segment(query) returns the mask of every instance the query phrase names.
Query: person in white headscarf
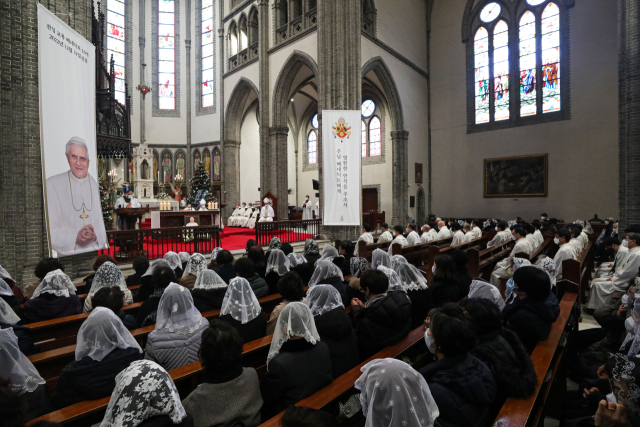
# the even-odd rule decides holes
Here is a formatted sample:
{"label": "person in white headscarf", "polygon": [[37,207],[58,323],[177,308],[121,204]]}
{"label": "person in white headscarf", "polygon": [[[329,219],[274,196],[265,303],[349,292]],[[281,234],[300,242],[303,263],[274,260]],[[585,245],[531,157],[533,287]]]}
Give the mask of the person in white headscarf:
{"label": "person in white headscarf", "polygon": [[489,283],[482,281],[478,280],[474,280],[471,284],[470,290],[467,298],[481,298],[490,300],[496,304],[501,311],[505,306],[505,302],[497,288]]}
{"label": "person in white headscarf", "polygon": [[261,210],[259,222],[272,222],[275,216],[275,213],[273,209],[270,204],[270,200],[266,197],[263,201],[263,206]]}
{"label": "person in white headscarf", "polygon": [[35,290],[31,299],[26,302],[24,306],[24,313],[25,321],[29,323],[44,321],[57,318],[79,314],[83,312],[82,302],[76,294],[76,288],[69,277],[60,270],[49,272]]}
{"label": "person in white headscarf", "polygon": [[20,304],[19,300],[15,295],[10,285],[4,279],[0,278],[0,299],[4,300],[13,310],[21,319],[24,315],[23,310]]}
{"label": "person in white headscarf", "polygon": [[398,225],[396,225],[393,230],[394,238],[392,242],[390,243],[387,251],[389,256],[393,255],[393,246],[394,244],[398,244],[402,247],[410,245],[409,244],[409,243],[403,234],[403,230],[402,226]]}
{"label": "person in white headscarf", "polygon": [[168,251],[170,252],[166,252],[163,258],[169,262],[169,264],[174,271],[176,275],[176,277],[182,277],[182,264],[181,262],[178,254],[172,251]]}
{"label": "person in white headscarf", "polygon": [[155,362],[147,360],[140,360],[133,363],[116,377],[116,383],[100,427],[144,427],[161,426],[190,427],[194,425],[192,417],[186,413],[175,385],[168,372]]}
{"label": "person in white headscarf", "polygon": [[84,312],[89,312],[93,308],[91,302],[93,295],[99,290],[103,288],[116,286],[120,288],[124,294],[123,305],[127,305],[133,303],[133,297],[131,291],[127,288],[125,280],[121,270],[114,264],[110,262],[106,262],[99,267],[94,277],[91,288],[84,302]]}
{"label": "person in white headscarf", "polygon": [[357,365],[359,361],[357,339],[350,317],[346,311],[340,293],[331,285],[316,285],[307,292],[308,304],[314,318],[318,333],[322,341],[326,343],[329,348],[331,359],[333,377],[337,378]]}
{"label": "person in white headscarf", "polygon": [[273,294],[277,293],[277,285],[281,277],[290,271],[291,263],[289,259],[282,250],[274,247],[270,252],[268,258],[265,273],[265,279],[269,288],[270,293]]}
{"label": "person in white headscarf", "polygon": [[227,284],[215,271],[206,269],[198,273],[197,279],[191,292],[195,306],[201,313],[220,309],[227,289]]}
{"label": "person in white headscarf", "polygon": [[303,255],[298,253],[293,252],[287,255],[287,257],[290,262],[290,268],[294,268],[302,265],[307,264],[307,260]]}
{"label": "person in white headscarf", "polygon": [[375,249],[372,254],[371,268],[375,269],[379,266],[384,266],[390,268],[392,268],[391,256],[386,252],[380,249]]}
{"label": "person in white headscarf", "polygon": [[0,299],[0,329],[12,329],[18,339],[18,343],[20,350],[24,355],[28,356],[39,353],[40,349],[36,346],[35,346],[31,337],[31,328],[18,325],[21,320],[15,313],[13,310],[4,300]]}
{"label": "person in white headscarf", "polygon": [[238,332],[244,343],[250,342],[263,337],[266,335],[266,320],[258,300],[254,293],[248,280],[240,277],[236,277],[230,281],[225,293],[220,313],[220,319],[225,321],[232,325]]}
{"label": "person in white headscarf", "polygon": [[207,262],[205,257],[201,253],[197,253],[191,256],[186,265],[182,276],[179,280],[179,283],[189,289],[193,289],[195,282],[197,277],[200,272],[207,269]]}
{"label": "person in white headscarf", "polygon": [[261,392],[264,401],[263,412],[263,417],[267,419],[321,389],[333,380],[330,353],[328,346],[321,340],[316,328],[313,316],[309,307],[301,302],[291,302],[283,309],[278,319],[267,359],[267,373],[261,380]]}
{"label": "person in white headscarf", "polygon": [[52,398],[54,405],[58,408],[63,408],[87,400],[93,400],[110,396],[115,386],[115,379],[117,375],[134,361],[142,358],[142,349],[131,334],[125,327],[120,319],[109,309],[102,307],[96,307],[82,325],[78,331],[75,353],[75,360],[66,366],[59,375]]}
{"label": "person in white headscarf", "polygon": [[18,343],[18,338],[12,329],[0,329],[0,376],[8,380],[8,389],[13,393],[24,396],[25,404],[25,422],[32,419],[50,412],[54,409],[48,396],[46,382],[40,375],[35,367],[31,362],[20,350]]}
{"label": "person in white headscarf", "polygon": [[[416,267],[408,262],[402,257],[404,262],[397,258],[394,270],[398,278],[400,289],[406,293],[411,301],[412,313],[412,328],[418,327],[427,316],[431,306],[429,297],[427,281],[424,274]],[[390,285],[389,290],[392,291],[392,281],[390,277]]]}
{"label": "person in white headscarf", "polygon": [[16,284],[15,280],[13,280],[7,270],[0,265],[0,279],[2,279],[6,282],[16,298],[17,298],[19,304],[23,304],[25,301],[25,296],[20,288]]}
{"label": "person in white headscarf", "polygon": [[341,295],[344,295],[346,289],[344,283],[344,278],[342,272],[338,266],[334,264],[330,259],[326,259],[324,260],[318,260],[316,263],[314,272],[308,285],[310,287],[320,284],[327,284],[331,285],[339,291]]}
{"label": "person in white headscarf", "polygon": [[181,263],[183,271],[184,270],[186,266],[186,265],[190,258],[190,254],[187,252],[180,252],[178,253]]}
{"label": "person in white headscarf", "polygon": [[389,283],[387,293],[398,291],[405,292],[401,282],[400,278],[396,272],[391,268],[383,266],[379,266],[376,270],[381,271],[388,277]]}
{"label": "person in white headscarf", "polygon": [[165,290],[161,298],[157,311],[155,329],[149,334],[145,351],[145,359],[154,360],[166,369],[171,370],[198,360],[197,354],[200,347],[202,333],[209,325],[208,320],[204,318],[195,306],[190,292],[182,286],[172,283]]}
{"label": "person in white headscarf", "polygon": [[360,403],[366,420],[365,427],[393,427],[397,426],[416,427],[433,427],[435,422],[439,415],[439,409],[424,378],[408,364],[397,359],[387,358],[374,360],[361,367],[362,374],[355,382],[354,387],[360,391]]}
{"label": "person in white headscarf", "polygon": [[152,279],[153,272],[158,269],[162,267],[167,267],[171,268],[167,260],[161,258],[152,262],[140,279],[140,287],[134,298],[134,302],[141,302],[147,300],[149,296],[153,294],[155,290],[155,286]]}

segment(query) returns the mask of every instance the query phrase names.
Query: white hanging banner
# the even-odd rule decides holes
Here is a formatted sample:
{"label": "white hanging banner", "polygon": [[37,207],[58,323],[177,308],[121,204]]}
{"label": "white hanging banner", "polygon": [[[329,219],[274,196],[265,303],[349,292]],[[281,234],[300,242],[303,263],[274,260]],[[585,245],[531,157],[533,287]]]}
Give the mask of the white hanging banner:
{"label": "white hanging banner", "polygon": [[361,225],[360,189],[361,167],[361,110],[322,110],[323,185],[324,199],[322,219],[324,225]]}
{"label": "white hanging banner", "polygon": [[99,189],[97,181],[97,158],[95,112],[95,46],[39,3],[37,7],[38,23],[38,72],[39,80],[41,148],[47,223],[50,251],[53,256],[60,257],[104,249],[106,245],[106,234],[102,214]]}

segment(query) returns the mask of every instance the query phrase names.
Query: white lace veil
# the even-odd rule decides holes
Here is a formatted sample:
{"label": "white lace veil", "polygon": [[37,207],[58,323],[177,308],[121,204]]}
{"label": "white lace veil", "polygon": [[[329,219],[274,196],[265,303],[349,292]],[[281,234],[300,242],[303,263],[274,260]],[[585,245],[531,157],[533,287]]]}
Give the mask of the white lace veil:
{"label": "white lace veil", "polygon": [[194,287],[194,289],[200,289],[209,290],[213,289],[226,288],[227,286],[226,282],[213,270],[206,269],[198,273]]}
{"label": "white lace veil", "polygon": [[314,317],[319,316],[338,307],[344,308],[341,296],[337,289],[331,285],[327,285],[319,284],[309,289],[306,296],[311,312]]}
{"label": "white lace veil", "polygon": [[401,264],[408,264],[408,262],[404,256],[400,255],[392,255],[391,260],[392,267],[397,273],[397,267]]}
{"label": "white lace veil", "polygon": [[165,266],[171,268],[171,267],[168,261],[164,259],[160,258],[160,259],[155,260],[148,268],[146,272],[144,273],[142,277],[148,276],[152,275],[155,270],[161,267]]}
{"label": "white lace veil", "polygon": [[315,269],[313,274],[308,284],[309,287],[311,287],[322,283],[322,281],[328,278],[333,277],[339,277],[344,282],[344,278],[341,270],[330,260],[326,259],[327,260],[318,260],[315,265]]}
{"label": "white lace veil", "polygon": [[155,330],[156,333],[165,329],[171,332],[189,335],[197,330],[207,321],[195,307],[191,293],[188,289],[172,282],[164,291],[160,300],[157,312]]}
{"label": "white lace veil", "polygon": [[354,257],[350,259],[350,270],[352,278],[359,278],[363,273],[371,268],[370,264],[365,258],[361,257]]}
{"label": "white lace veil", "polygon": [[400,291],[406,291],[398,274],[392,269],[381,265],[377,270],[383,272],[388,277],[389,281],[387,292]]}
{"label": "white lace veil", "polygon": [[483,281],[477,280],[473,280],[470,286],[470,290],[467,298],[479,298],[486,299],[490,300],[496,304],[501,311],[505,306],[505,302],[500,293],[498,289],[493,285],[489,283]]}
{"label": "white lace veil", "polygon": [[280,249],[280,248],[282,244],[280,239],[276,237],[273,237],[270,241],[268,246],[269,250]]}
{"label": "white lace veil", "polygon": [[0,265],[0,279],[4,279],[8,283],[12,285],[15,285],[15,282],[10,275],[7,270]]}
{"label": "white lace veil", "polygon": [[14,325],[18,323],[21,319],[17,316],[13,310],[10,305],[1,298],[0,299],[0,323]]}
{"label": "white lace veil", "polygon": [[183,263],[188,262],[190,258],[190,254],[187,252],[182,252],[178,253],[181,263]]}
{"label": "white lace veil", "polygon": [[403,288],[407,291],[411,291],[424,290],[428,288],[426,279],[419,269],[413,265],[408,263],[400,263],[393,269],[398,275],[402,284]]}
{"label": "white lace veil", "polygon": [[20,350],[18,344],[18,339],[12,328],[9,328],[0,330],[0,376],[7,378],[10,383],[9,387],[11,391],[20,395],[34,391],[40,384],[46,384],[46,382],[39,374],[37,370],[31,362]]}
{"label": "white lace veil", "polygon": [[635,299],[634,306],[625,322],[627,334],[620,349],[622,350],[631,342],[627,356],[635,356],[640,354],[640,297]]}
{"label": "white lace veil", "polygon": [[260,314],[262,310],[257,298],[252,289],[248,280],[240,277],[231,279],[222,304],[220,315],[231,315],[235,320],[240,321],[243,325],[253,320]]}
{"label": "white lace veil", "polygon": [[266,273],[274,272],[281,276],[285,274],[289,271],[291,264],[289,258],[285,255],[283,251],[279,249],[272,249],[269,256],[266,268]]}
{"label": "white lace veil", "polygon": [[197,276],[199,272],[205,270],[207,266],[206,258],[202,254],[196,253],[188,260],[187,264],[183,273],[182,277],[186,277],[189,275]]}
{"label": "white lace veil", "polygon": [[100,427],[136,427],[148,418],[162,415],[166,415],[172,420],[173,424],[178,424],[187,416],[174,383],[167,371],[155,362],[148,360],[139,360],[132,363],[116,376],[116,384]]}
{"label": "white lace veil", "polygon": [[320,340],[310,308],[305,304],[301,302],[291,302],[286,305],[281,312],[276,324],[274,333],[267,359],[267,370],[269,362],[278,355],[283,344],[293,336],[303,338],[308,342],[314,345]]}
{"label": "white lace veil", "polygon": [[122,272],[116,265],[111,262],[106,262],[100,266],[96,272],[92,283],[89,295],[92,296],[99,290],[106,287],[118,286],[122,291],[126,291],[128,289]]}
{"label": "white lace veil", "polygon": [[4,279],[0,278],[0,296],[13,296],[14,294],[9,285]]}
{"label": "white lace veil", "polygon": [[177,268],[181,268],[182,266],[179,255],[173,251],[169,251],[164,254],[163,259],[167,260],[168,261],[171,268],[175,270]]}
{"label": "white lace veil", "polygon": [[391,260],[387,252],[380,249],[375,249],[372,254],[372,259],[371,268],[376,269],[381,265],[385,267],[392,268]]}
{"label": "white lace veil", "polygon": [[119,317],[114,314],[110,309],[103,307],[96,307],[82,324],[78,333],[75,354],[76,362],[87,356],[96,361],[100,361],[115,349],[137,348],[141,354],[142,349],[130,332],[123,324]]}
{"label": "white lace veil", "polygon": [[69,297],[70,294],[76,294],[76,287],[68,276],[62,271],[62,270],[58,269],[48,273],[33,292],[32,299],[38,297],[43,293],[49,293],[61,297]]}
{"label": "white lace veil", "polygon": [[337,249],[332,245],[328,244],[326,244],[323,248],[321,256],[316,262],[316,264],[321,261],[324,260],[328,260],[332,261],[336,258],[343,258],[339,253]]}
{"label": "white lace veil", "polygon": [[302,265],[308,262],[306,258],[301,254],[293,252],[293,253],[288,254],[287,257],[290,261],[291,267],[296,267],[300,265]]}
{"label": "white lace veil", "polygon": [[424,377],[405,362],[390,358],[373,360],[361,368],[362,374],[356,381],[354,385],[360,392],[360,401],[366,421],[365,427],[432,427],[439,414],[439,410]]}
{"label": "white lace veil", "polygon": [[215,261],[217,257],[217,255],[220,251],[224,250],[223,248],[219,247],[215,248],[212,251],[210,258],[211,261]]}

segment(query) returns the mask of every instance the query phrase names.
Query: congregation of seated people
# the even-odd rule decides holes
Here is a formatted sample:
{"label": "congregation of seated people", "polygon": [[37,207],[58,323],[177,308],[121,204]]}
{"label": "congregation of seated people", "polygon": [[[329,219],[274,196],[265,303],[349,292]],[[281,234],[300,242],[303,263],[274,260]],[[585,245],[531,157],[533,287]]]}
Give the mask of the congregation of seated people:
{"label": "congregation of seated people", "polygon": [[[358,251],[358,242],[375,243],[371,226],[365,225],[359,241],[343,241],[339,248],[307,239],[301,252],[274,237],[266,251],[253,240],[237,258],[229,251],[218,247],[209,255],[169,252],[153,262],[142,256],[133,260],[134,273],[125,278],[114,259],[100,255],[88,280],[83,301],[77,294],[77,288],[56,259],[42,259],[34,273],[41,282],[28,285],[24,295],[6,270],[0,268],[0,407],[6,426],[23,426],[27,421],[83,401],[110,397],[101,426],[257,426],[284,411],[279,426],[338,426],[337,413],[294,406],[355,368],[362,372],[353,385],[360,397],[350,400],[366,418],[366,426],[489,426],[491,410],[509,398],[528,399],[540,386],[530,354],[548,338],[560,312],[556,283],[562,279],[562,260],[579,258],[586,245],[585,222],[560,227],[544,215],[540,221],[461,220],[434,218],[423,226],[383,226],[379,237],[390,243],[389,250],[377,248],[367,257]],[[581,384],[579,392],[568,392],[563,423],[578,426],[634,426],[639,420],[636,378],[640,378],[640,290],[634,281],[640,265],[640,230],[630,229],[622,242],[612,230],[613,222],[599,237],[599,259],[589,303],[602,329],[581,331],[567,353],[574,359],[569,375]],[[30,337],[29,324],[84,313],[88,314],[77,333],[74,360],[63,368],[52,390],[28,357],[41,351]],[[467,251],[458,248],[435,257],[429,283],[426,272],[391,251],[393,242],[408,247],[448,238],[454,247],[480,238],[490,232],[487,248],[515,240],[514,249],[498,262],[486,281],[469,275]],[[404,340],[413,330],[421,330],[429,363],[418,369],[399,359],[375,358],[376,354]],[[181,400],[169,371],[200,361],[202,368],[198,387]],[[264,374],[243,365],[243,345],[271,336]],[[522,251],[531,256],[542,243],[542,233],[549,233],[557,250],[555,257],[526,260],[515,256]],[[259,299],[278,294],[282,300],[267,314]],[[153,327],[142,348],[131,331],[145,327]],[[133,302],[141,303],[135,317],[122,308]],[[506,281],[504,296],[500,291],[500,281]],[[215,319],[204,315],[218,309]]]}

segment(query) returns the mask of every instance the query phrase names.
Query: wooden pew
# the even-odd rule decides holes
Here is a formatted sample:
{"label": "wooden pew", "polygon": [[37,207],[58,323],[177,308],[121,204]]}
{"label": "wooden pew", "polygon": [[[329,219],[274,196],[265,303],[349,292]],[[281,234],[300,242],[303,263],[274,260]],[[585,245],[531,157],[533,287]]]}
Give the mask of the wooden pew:
{"label": "wooden pew", "polygon": [[420,269],[426,271],[427,275],[427,282],[431,285],[433,277],[432,266],[434,265],[436,256],[444,254],[450,255],[454,250],[459,249],[465,251],[467,251],[472,248],[479,250],[483,250],[486,246],[487,241],[485,236],[454,246],[441,247],[436,245],[429,247],[428,252],[428,261],[425,265],[419,266]]}
{"label": "wooden pew", "polygon": [[371,263],[372,253],[376,249],[388,250],[389,244],[392,242],[387,242],[368,244],[363,241],[358,241],[358,256],[365,258]]}
{"label": "wooden pew", "polygon": [[431,247],[449,247],[452,241],[452,237],[403,247],[395,244],[392,250],[393,255],[402,255],[408,262],[417,266],[421,266],[425,264],[428,259]]}
{"label": "wooden pew", "polygon": [[468,265],[468,269],[469,273],[472,278],[481,277],[483,273],[487,271],[490,273],[497,262],[509,255],[515,242],[511,240],[508,240],[490,248],[480,250],[472,248],[467,251],[469,260]]}

